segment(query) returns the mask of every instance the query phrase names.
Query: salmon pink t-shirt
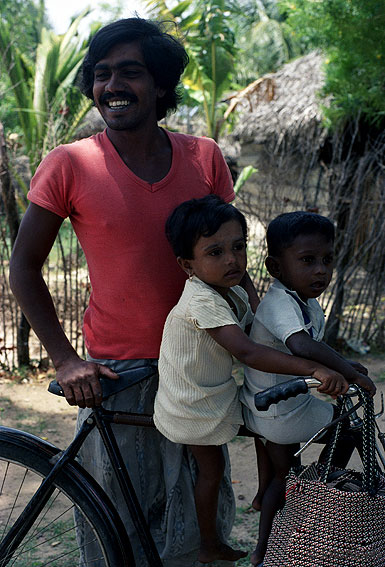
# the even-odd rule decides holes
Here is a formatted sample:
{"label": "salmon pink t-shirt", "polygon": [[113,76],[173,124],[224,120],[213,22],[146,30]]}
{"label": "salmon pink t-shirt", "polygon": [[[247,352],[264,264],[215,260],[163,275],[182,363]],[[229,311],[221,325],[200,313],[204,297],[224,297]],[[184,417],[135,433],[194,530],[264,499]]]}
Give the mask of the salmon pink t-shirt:
{"label": "salmon pink t-shirt", "polygon": [[183,201],[215,193],[228,202],[234,198],[231,176],[218,146],[212,139],[167,132],[172,148],[172,163],[169,172],[161,181],[151,184],[138,177],[127,167],[104,131],[89,138],[58,147],[47,155],[34,175],[28,195],[30,201],[64,218],[69,217],[86,257],[92,290],[84,318],[83,330],[87,349],[92,358],[114,359],[158,358],[164,320],[181,295],[186,276],[178,265],[165,235],[165,222],[172,210]]}

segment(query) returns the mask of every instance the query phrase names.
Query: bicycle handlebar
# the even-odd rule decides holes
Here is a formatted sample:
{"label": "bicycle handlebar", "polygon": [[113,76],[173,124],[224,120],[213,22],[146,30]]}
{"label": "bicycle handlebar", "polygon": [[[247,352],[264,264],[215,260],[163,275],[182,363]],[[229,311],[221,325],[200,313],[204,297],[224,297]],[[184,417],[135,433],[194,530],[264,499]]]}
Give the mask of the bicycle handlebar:
{"label": "bicycle handlebar", "polygon": [[[299,394],[308,392],[308,388],[317,387],[322,383],[314,378],[297,377],[257,393],[254,397],[255,408],[260,411],[265,411],[269,409],[270,405],[279,403],[279,401],[286,400]],[[347,393],[349,395],[354,395],[356,392],[355,386],[351,385]]]}
{"label": "bicycle handlebar", "polygon": [[61,396],[64,396],[64,393],[61,387],[57,382],[56,380],[52,380],[49,385],[48,387],[48,391],[53,394]]}
{"label": "bicycle handlebar", "polygon": [[[142,381],[142,380],[151,378],[157,373],[157,367],[153,364],[146,364],[143,366],[139,366],[120,371],[118,372],[119,380],[110,380],[100,376],[100,381],[103,393],[103,400],[107,399],[110,395],[115,394],[125,389]],[[62,387],[58,384],[56,380],[49,382],[48,391],[56,395],[65,396]]]}

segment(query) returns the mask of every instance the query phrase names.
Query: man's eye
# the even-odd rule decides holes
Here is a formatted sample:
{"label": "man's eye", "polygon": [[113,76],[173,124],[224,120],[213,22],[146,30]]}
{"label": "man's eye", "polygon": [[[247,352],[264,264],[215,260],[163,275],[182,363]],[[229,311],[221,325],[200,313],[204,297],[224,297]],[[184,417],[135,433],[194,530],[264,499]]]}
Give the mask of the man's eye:
{"label": "man's eye", "polygon": [[239,243],[234,246],[234,250],[238,251],[241,250],[245,249],[245,243],[241,242],[242,243]]}
{"label": "man's eye", "polygon": [[139,75],[139,71],[135,70],[124,70],[122,73],[123,76],[127,78],[134,78],[138,76]]}
{"label": "man's eye", "polygon": [[95,80],[100,80],[98,81],[105,80],[109,77],[108,73],[96,73],[94,77]]}
{"label": "man's eye", "polygon": [[211,256],[219,256],[221,254],[221,250],[220,249],[216,249],[209,252],[210,257]]}
{"label": "man's eye", "polygon": [[328,256],[324,258],[324,264],[327,265],[328,265],[334,262],[334,257],[332,256]]}
{"label": "man's eye", "polygon": [[314,258],[311,256],[304,256],[306,257],[302,257],[301,260],[306,263],[310,263],[313,262]]}

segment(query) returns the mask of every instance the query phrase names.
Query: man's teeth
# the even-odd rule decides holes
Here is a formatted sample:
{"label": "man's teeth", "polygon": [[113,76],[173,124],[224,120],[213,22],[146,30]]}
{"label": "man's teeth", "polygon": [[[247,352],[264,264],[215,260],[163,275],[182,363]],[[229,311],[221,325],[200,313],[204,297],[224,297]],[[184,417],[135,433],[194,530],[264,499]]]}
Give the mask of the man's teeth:
{"label": "man's teeth", "polygon": [[128,106],[130,103],[130,101],[126,100],[122,100],[118,101],[109,101],[108,104],[111,107]]}

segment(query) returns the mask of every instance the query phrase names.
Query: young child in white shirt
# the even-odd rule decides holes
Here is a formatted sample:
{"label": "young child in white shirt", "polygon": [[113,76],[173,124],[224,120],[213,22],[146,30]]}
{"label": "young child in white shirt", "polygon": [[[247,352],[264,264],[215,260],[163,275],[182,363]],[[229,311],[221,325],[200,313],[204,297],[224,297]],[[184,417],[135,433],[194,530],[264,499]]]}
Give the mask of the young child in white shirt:
{"label": "young child in white shirt", "polygon": [[[325,325],[324,313],[316,298],[329,286],[333,271],[334,226],[330,220],[318,214],[299,211],[280,215],[270,223],[267,232],[268,256],[266,260],[266,267],[275,280],[257,308],[249,339],[288,354],[299,356],[322,363],[343,375],[349,383],[356,382],[373,394],[376,387],[367,376],[367,371],[361,364],[348,361],[322,341]],[[268,411],[258,411],[254,404],[254,394],[276,384],[284,382],[294,377],[249,367],[245,372],[245,381],[239,397],[244,405],[244,417],[247,428],[266,438],[264,468],[269,461],[270,483],[261,498],[259,505],[261,511],[258,544],[250,559],[253,565],[262,565],[274,515],[283,504],[285,489],[285,479],[293,462],[294,454],[298,448],[298,443],[307,441],[318,431],[333,420],[334,405],[309,394],[302,394],[272,406]],[[359,442],[350,431],[345,431],[337,447],[335,465],[345,468],[355,446]],[[321,442],[325,443],[328,437],[324,437]]]}
{"label": "young child in white shirt", "polygon": [[247,554],[227,545],[216,531],[218,493],[224,469],[223,445],[234,437],[243,421],[238,389],[232,374],[233,356],[245,365],[265,371],[317,377],[322,384],[319,389],[334,396],[348,389],[347,381],[337,372],[326,368],[323,364],[310,361],[257,344],[245,334],[245,328],[252,319],[252,313],[245,290],[239,284],[245,279],[247,230],[245,218],[239,210],[212,195],[198,200],[193,199],[178,206],[167,220],[166,232],[180,266],[189,276],[180,299],[167,318],[164,328],[159,361],[159,387],[154,404],[154,422],[159,431],[171,441],[187,445],[198,464],[198,474],[195,487],[195,500],[201,539],[198,561],[207,563],[217,560],[236,561]]}

